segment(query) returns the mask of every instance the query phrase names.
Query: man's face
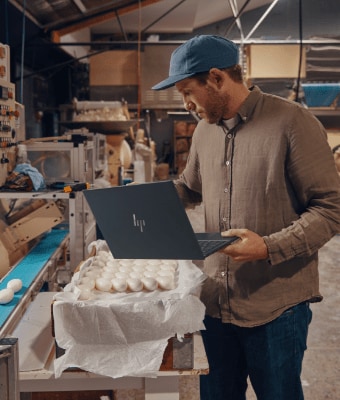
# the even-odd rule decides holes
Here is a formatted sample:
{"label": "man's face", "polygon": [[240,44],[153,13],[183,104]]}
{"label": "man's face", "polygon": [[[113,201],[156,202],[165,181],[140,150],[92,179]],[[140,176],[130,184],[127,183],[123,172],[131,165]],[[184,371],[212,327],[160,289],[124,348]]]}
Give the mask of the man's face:
{"label": "man's face", "polygon": [[194,78],[188,78],[179,82],[175,85],[177,89],[181,94],[183,98],[184,106],[187,110],[194,112],[202,119],[204,119],[211,124],[216,124],[223,118],[229,118],[228,114],[229,106],[231,99],[229,95],[221,90],[212,82],[208,79],[205,85]]}

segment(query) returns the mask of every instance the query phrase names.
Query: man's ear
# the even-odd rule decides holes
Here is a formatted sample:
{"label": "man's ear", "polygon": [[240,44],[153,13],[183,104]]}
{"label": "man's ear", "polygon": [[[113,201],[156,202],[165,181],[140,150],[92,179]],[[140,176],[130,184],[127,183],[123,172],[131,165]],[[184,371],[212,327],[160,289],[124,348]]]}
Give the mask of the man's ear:
{"label": "man's ear", "polygon": [[225,78],[223,71],[217,68],[211,68],[209,72],[209,79],[219,88],[223,85]]}

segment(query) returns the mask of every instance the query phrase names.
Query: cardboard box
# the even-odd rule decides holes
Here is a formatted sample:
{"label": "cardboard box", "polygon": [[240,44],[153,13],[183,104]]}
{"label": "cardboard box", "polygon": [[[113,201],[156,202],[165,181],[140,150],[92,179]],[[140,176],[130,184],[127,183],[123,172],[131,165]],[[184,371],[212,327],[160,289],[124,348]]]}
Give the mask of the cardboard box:
{"label": "cardboard box", "polygon": [[138,55],[137,51],[129,50],[118,50],[116,51],[109,51],[101,53],[90,58],[90,86],[110,86],[133,85],[138,85]]}

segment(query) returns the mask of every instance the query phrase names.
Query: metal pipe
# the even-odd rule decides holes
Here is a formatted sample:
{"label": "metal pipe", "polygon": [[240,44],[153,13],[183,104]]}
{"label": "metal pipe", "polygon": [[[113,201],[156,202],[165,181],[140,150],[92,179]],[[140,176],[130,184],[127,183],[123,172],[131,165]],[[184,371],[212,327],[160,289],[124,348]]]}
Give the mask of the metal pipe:
{"label": "metal pipe", "polygon": [[233,0],[229,0],[229,4],[232,10],[234,17],[234,19],[239,30],[241,38],[241,42],[243,42],[244,38],[243,30],[242,28],[241,21],[239,17],[239,13],[237,7],[237,3]]}
{"label": "metal pipe", "polygon": [[[143,45],[180,45],[186,42],[188,40],[162,40],[157,42],[141,41],[142,42],[134,41],[100,41],[78,42],[52,43],[32,44],[26,43],[25,47],[41,47],[46,46],[50,47],[77,46],[117,46],[126,45],[137,46],[139,43]],[[281,45],[290,44],[299,44],[301,40],[297,39],[271,40],[256,39],[252,39],[246,38],[243,42],[243,44],[283,44]],[[316,40],[307,39],[303,40],[303,44],[310,45],[330,45],[328,46],[340,45],[340,40],[334,39],[328,39]],[[232,39],[234,43],[238,44],[242,42],[238,39]]]}
{"label": "metal pipe", "polygon": [[258,21],[253,28],[248,34],[245,39],[246,40],[248,40],[255,31],[260,25],[270,12],[275,5],[276,5],[279,0],[274,0],[268,8],[263,15]]}
{"label": "metal pipe", "polygon": [[252,0],[247,0],[243,5],[237,15],[232,21],[227,28],[224,36],[227,37],[236,22],[237,19],[241,17],[245,9],[250,2]]}

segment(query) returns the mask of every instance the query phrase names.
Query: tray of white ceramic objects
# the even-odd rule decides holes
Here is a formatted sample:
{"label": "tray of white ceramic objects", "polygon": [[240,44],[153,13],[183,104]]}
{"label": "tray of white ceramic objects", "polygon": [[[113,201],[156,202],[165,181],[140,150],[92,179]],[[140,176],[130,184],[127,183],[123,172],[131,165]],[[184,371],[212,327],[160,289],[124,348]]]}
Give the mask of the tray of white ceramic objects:
{"label": "tray of white ceramic objects", "polygon": [[78,300],[100,299],[109,295],[117,295],[142,292],[147,293],[170,291],[177,288],[179,275],[178,260],[172,260],[119,259],[114,259],[111,253],[103,250],[96,255],[90,258],[84,262],[79,271],[72,280],[73,287],[72,291],[76,294]]}

